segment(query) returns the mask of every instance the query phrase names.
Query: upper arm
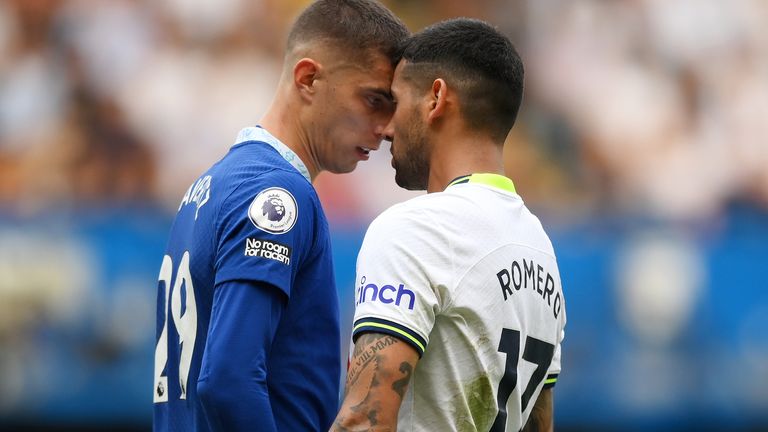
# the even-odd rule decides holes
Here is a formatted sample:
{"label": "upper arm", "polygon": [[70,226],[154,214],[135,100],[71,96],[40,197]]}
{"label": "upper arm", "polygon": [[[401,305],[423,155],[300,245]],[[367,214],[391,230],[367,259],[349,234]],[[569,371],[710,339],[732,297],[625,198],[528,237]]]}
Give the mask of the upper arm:
{"label": "upper arm", "polygon": [[535,403],[525,427],[521,430],[524,432],[553,432],[553,387],[549,387],[543,389],[540,393]]}
{"label": "upper arm", "polygon": [[428,337],[445,299],[438,296],[434,287],[440,285],[446,273],[444,269],[448,249],[429,219],[421,212],[405,211],[401,210],[384,212],[369,228],[358,256],[355,319],[353,331],[354,347],[350,361],[343,404],[332,431],[361,430],[396,430],[397,416],[412,374],[428,343]]}
{"label": "upper arm", "polygon": [[422,212],[398,210],[386,212],[374,221],[367,231],[358,256],[353,339],[360,334],[372,332],[392,335],[411,345],[421,356],[426,348],[429,336],[436,318],[449,300],[445,287],[451,284],[451,253],[440,233]]}
{"label": "upper arm", "polygon": [[269,353],[269,348],[272,344],[287,298],[281,290],[266,283],[247,281],[231,281],[216,285],[204,356],[204,361],[213,361],[217,364],[239,362],[245,367],[263,363]]}
{"label": "upper arm", "polygon": [[331,431],[343,431],[364,430],[368,431],[385,430],[395,430],[397,426],[397,416],[412,374],[419,359],[419,354],[413,346],[391,335],[380,333],[364,333],[356,339],[347,375],[344,401]]}
{"label": "upper arm", "polygon": [[290,297],[294,278],[303,259],[313,247],[313,224],[316,219],[316,204],[304,180],[298,181],[291,176],[276,170],[243,182],[222,202],[218,218],[214,267],[216,284],[237,280],[268,284],[278,288]]}

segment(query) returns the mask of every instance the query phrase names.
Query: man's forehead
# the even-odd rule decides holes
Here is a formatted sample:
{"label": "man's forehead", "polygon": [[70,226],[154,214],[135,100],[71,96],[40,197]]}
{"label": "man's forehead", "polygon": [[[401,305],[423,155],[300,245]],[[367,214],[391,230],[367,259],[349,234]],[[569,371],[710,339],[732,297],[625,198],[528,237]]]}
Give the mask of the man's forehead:
{"label": "man's forehead", "polygon": [[363,51],[352,52],[342,51],[336,48],[330,48],[321,54],[322,59],[321,62],[334,69],[357,70],[370,72],[373,71],[379,71],[385,73],[392,73],[394,68],[390,59],[382,53],[372,49]]}
{"label": "man's forehead", "polygon": [[401,91],[405,83],[403,73],[404,75],[404,70],[407,65],[407,60],[402,59],[397,65],[394,71],[392,84],[391,85],[393,92],[397,92]]}
{"label": "man's forehead", "polygon": [[347,74],[343,77],[338,77],[341,81],[341,83],[348,85],[360,91],[371,93],[376,93],[386,97],[390,97],[391,93],[392,77],[392,73],[374,73],[354,72],[356,73]]}

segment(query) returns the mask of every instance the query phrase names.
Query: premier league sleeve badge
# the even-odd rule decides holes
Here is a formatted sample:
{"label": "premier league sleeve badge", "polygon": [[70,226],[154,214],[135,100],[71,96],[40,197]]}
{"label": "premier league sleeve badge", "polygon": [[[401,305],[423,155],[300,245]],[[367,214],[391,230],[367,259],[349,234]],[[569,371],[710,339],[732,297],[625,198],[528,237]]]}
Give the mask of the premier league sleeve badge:
{"label": "premier league sleeve badge", "polygon": [[251,221],[258,228],[266,232],[273,234],[283,234],[291,230],[296,222],[298,214],[298,208],[296,200],[291,193],[284,189],[277,187],[273,187],[264,190],[259,193],[250,205],[248,213]]}

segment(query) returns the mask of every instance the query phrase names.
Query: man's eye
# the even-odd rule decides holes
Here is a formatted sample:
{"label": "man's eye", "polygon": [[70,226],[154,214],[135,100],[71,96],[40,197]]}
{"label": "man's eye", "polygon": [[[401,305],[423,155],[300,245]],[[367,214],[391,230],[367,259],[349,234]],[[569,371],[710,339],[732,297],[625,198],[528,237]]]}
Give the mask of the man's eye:
{"label": "man's eye", "polygon": [[383,105],[384,101],[381,97],[374,96],[368,98],[368,101],[371,107],[377,108]]}

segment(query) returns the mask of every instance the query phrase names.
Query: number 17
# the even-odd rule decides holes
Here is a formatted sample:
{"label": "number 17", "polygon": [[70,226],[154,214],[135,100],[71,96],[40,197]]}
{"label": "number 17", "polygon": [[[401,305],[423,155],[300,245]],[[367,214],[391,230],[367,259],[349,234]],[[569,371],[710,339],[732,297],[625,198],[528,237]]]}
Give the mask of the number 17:
{"label": "number 17", "polygon": [[[517,385],[518,372],[517,370],[520,347],[520,331],[504,328],[502,332],[498,350],[507,354],[504,374],[500,382],[497,396],[498,414],[489,432],[504,432],[506,428],[507,410],[507,401]],[[522,358],[537,365],[521,397],[521,414],[525,411],[532,395],[545,376],[554,355],[555,346],[535,338],[528,336],[526,339]]]}

